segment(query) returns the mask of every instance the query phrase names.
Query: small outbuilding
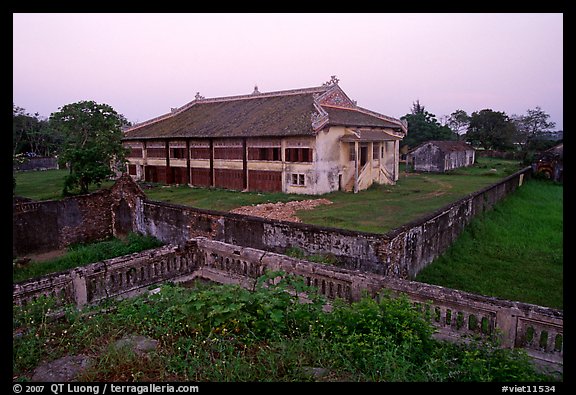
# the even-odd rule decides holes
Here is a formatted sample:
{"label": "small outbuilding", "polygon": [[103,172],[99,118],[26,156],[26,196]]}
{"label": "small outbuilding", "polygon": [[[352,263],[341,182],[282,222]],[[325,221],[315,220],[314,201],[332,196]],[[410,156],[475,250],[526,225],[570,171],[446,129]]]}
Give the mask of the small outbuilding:
{"label": "small outbuilding", "polygon": [[434,172],[443,172],[461,167],[472,166],[475,161],[475,149],[464,141],[429,141],[419,145],[408,152],[406,162],[407,170],[413,171]]}

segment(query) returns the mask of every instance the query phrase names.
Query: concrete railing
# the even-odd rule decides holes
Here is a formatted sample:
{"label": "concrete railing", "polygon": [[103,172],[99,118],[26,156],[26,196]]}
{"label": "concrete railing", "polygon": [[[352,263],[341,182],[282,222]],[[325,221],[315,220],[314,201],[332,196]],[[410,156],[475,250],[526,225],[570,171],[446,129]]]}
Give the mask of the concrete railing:
{"label": "concrete railing", "polygon": [[17,305],[24,305],[31,301],[37,300],[40,296],[55,297],[59,305],[72,304],[81,307],[87,304],[94,304],[106,299],[112,298],[132,296],[144,291],[148,286],[161,283],[190,274],[198,269],[198,253],[196,248],[181,247],[174,245],[168,245],[160,248],[132,254],[99,262],[34,279],[13,284],[13,303]]}
{"label": "concrete railing", "polygon": [[18,305],[36,299],[41,295],[54,296],[63,303],[73,303],[80,307],[89,304],[94,304],[106,299],[132,296],[146,291],[149,286],[167,281],[186,282],[196,278],[204,278],[219,283],[233,283],[249,288],[253,287],[259,276],[271,271],[279,271],[300,276],[305,279],[306,283],[317,288],[319,293],[330,299],[341,298],[350,302],[358,300],[365,294],[376,298],[383,289],[398,295],[406,295],[424,314],[437,330],[437,337],[459,341],[470,337],[487,338],[498,336],[503,347],[525,349],[529,355],[538,360],[560,366],[563,364],[563,311],[535,305],[473,294],[448,288],[305,261],[278,254],[198,237],[181,246],[170,245],[157,249],[100,262],[33,280],[17,283],[13,287],[13,302]]}
{"label": "concrete railing", "polygon": [[[438,286],[304,261],[273,253],[248,248],[244,248],[198,237],[198,248],[204,256],[203,267],[211,269],[210,279],[227,278],[229,282],[233,282],[246,284],[246,276],[255,281],[257,277],[268,271],[281,271],[302,276],[308,285],[316,287],[320,293],[328,298],[342,298],[348,301],[358,301],[365,292],[376,298],[381,290],[388,290],[396,294],[406,295],[415,305],[419,307],[437,330],[437,337],[456,340],[472,337],[486,339],[497,335],[503,347],[512,348],[525,348],[529,355],[542,361],[558,364],[563,364],[563,311],[551,308],[474,294]],[[234,274],[228,277],[222,273]],[[236,281],[239,276],[243,281]]]}

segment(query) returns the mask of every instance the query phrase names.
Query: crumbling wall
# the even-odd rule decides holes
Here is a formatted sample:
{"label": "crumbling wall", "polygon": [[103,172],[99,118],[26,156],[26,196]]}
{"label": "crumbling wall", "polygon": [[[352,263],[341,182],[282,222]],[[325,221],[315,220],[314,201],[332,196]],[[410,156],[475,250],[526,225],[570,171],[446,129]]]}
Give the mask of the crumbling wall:
{"label": "crumbling wall", "polygon": [[132,181],[128,175],[123,175],[116,182],[112,188],[100,190],[90,194],[55,200],[37,202],[33,201],[13,201],[13,257],[65,248],[72,244],[90,242],[104,239],[113,236],[120,236],[136,229],[136,214],[138,204],[145,196],[136,183]]}
{"label": "crumbling wall", "polygon": [[491,209],[498,202],[516,190],[530,174],[530,168],[527,167],[493,185],[484,188],[440,209],[429,215],[404,225],[387,233],[381,237],[378,249],[378,256],[383,268],[383,273],[391,277],[414,278],[421,270],[446,251],[462,232],[467,224],[477,215]]}
{"label": "crumbling wall", "polygon": [[92,194],[55,201],[17,203],[13,205],[13,256],[21,256],[26,254],[42,252],[64,248],[75,243],[104,239],[112,234],[109,194],[109,190],[103,190]]}
{"label": "crumbling wall", "polygon": [[327,254],[336,257],[343,267],[401,278],[414,278],[418,272],[439,256],[453,243],[473,217],[487,210],[516,189],[530,173],[530,168],[526,168],[493,185],[471,194],[424,217],[384,234],[369,233],[290,222],[272,220],[229,213],[197,209],[189,207],[145,200],[142,205],[138,230],[168,243],[182,243],[196,236],[202,236],[236,245],[280,253],[291,247],[297,247],[309,254]]}
{"label": "crumbling wall", "polygon": [[403,278],[414,278],[419,271],[443,253],[455,240],[474,216],[489,209],[496,203],[514,191],[531,172],[529,166],[493,185],[471,194],[426,216],[384,234],[366,233],[299,223],[279,221],[230,213],[192,208],[187,206],[147,200],[138,186],[128,175],[122,176],[111,189],[81,197],[65,199],[57,202],[32,202],[15,204],[13,227],[14,233],[14,251],[16,255],[36,251],[61,248],[73,242],[84,242],[121,234],[132,230],[155,237],[165,243],[182,244],[196,237],[200,236],[245,247],[250,247],[280,253],[291,247],[296,247],[309,254],[325,254],[333,256],[346,268]]}
{"label": "crumbling wall", "polygon": [[272,272],[297,275],[329,300],[339,298],[349,302],[358,301],[364,294],[378,298],[382,291],[388,291],[397,296],[406,296],[423,314],[437,330],[436,336],[443,339],[459,341],[469,338],[499,338],[501,346],[509,348],[523,348],[534,358],[555,364],[563,364],[563,312],[556,309],[473,294],[443,287],[360,271],[309,262],[262,250],[234,245],[199,237],[183,245],[169,245],[160,248],[100,262],[83,267],[15,284],[13,288],[13,303],[17,305],[26,304],[42,295],[56,296],[64,303],[71,303],[80,306],[97,303],[106,299],[132,296],[147,291],[150,285],[169,281],[186,283],[196,278],[207,279],[218,283],[237,284],[252,289],[260,276]]}

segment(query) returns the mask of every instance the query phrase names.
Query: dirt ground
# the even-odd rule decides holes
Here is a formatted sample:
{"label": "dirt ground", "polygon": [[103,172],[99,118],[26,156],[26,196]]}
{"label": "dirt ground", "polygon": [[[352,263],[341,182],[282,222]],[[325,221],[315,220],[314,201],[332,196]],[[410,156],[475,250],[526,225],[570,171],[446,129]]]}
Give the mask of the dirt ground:
{"label": "dirt ground", "polygon": [[323,199],[317,199],[298,201],[293,201],[285,203],[268,203],[251,206],[246,206],[231,210],[232,213],[248,215],[270,219],[294,222],[302,222],[295,213],[299,210],[309,210],[321,205],[334,203],[329,200],[321,198]]}
{"label": "dirt ground", "polygon": [[24,261],[30,262],[31,261],[37,262],[41,262],[49,260],[65,255],[67,251],[65,249],[55,250],[46,252],[34,254],[28,254],[22,257],[17,258],[24,263]]}

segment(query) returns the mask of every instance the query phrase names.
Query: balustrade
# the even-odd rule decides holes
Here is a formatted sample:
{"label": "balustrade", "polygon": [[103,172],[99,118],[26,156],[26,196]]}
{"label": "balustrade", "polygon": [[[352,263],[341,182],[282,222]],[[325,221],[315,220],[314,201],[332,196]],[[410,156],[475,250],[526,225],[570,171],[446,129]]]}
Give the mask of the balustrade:
{"label": "balustrade", "polygon": [[[301,276],[307,285],[315,287],[319,293],[330,299],[340,298],[350,302],[358,299],[364,289],[379,298],[380,290],[387,289],[396,294],[404,294],[441,334],[451,338],[474,337],[488,338],[497,334],[507,336],[507,346],[527,349],[530,355],[560,364],[563,357],[563,320],[561,311],[523,304],[521,309],[511,302],[499,301],[445,288],[318,264],[248,248],[241,249],[224,243],[198,238],[195,243],[184,247],[167,246],[156,250],[154,254],[144,253],[121,259],[114,259],[61,273],[38,280],[14,285],[13,300],[15,304],[24,304],[43,295],[55,297],[60,304],[71,303],[96,303],[106,298],[119,296],[125,293],[146,289],[149,285],[197,273],[203,267],[250,279],[256,279],[267,271],[280,271]],[[79,292],[84,292],[86,297],[77,297]]]}

